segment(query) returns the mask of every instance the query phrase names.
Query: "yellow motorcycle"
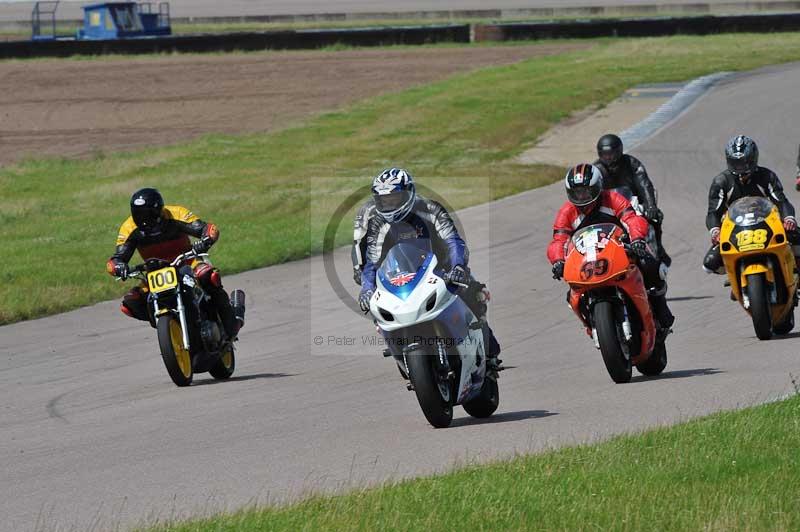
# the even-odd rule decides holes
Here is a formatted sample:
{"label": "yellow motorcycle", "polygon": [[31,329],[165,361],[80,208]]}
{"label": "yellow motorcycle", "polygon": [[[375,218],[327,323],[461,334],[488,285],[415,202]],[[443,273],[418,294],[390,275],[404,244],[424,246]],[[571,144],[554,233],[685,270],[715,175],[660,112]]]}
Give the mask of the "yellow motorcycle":
{"label": "yellow motorcycle", "polygon": [[757,337],[762,340],[770,339],[773,334],[786,334],[794,328],[794,309],[797,304],[798,277],[794,255],[786,234],[778,208],[765,197],[744,197],[731,204],[722,224],[720,236],[720,251],[731,286],[732,293],[751,317]]}

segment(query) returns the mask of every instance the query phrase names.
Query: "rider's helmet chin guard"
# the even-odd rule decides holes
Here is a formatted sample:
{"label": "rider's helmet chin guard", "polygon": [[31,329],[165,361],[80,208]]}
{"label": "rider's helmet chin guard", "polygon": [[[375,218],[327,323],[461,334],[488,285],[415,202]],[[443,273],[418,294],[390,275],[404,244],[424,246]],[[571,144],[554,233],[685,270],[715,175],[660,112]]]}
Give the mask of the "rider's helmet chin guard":
{"label": "rider's helmet chin guard", "polygon": [[584,162],[571,168],[567,173],[565,179],[565,184],[568,200],[583,213],[590,212],[594,207],[600,196],[603,189],[602,175],[598,167]]}
{"label": "rider's helmet chin guard", "polygon": [[139,230],[146,235],[151,236],[155,236],[161,233],[163,227],[164,215],[163,217],[164,202],[163,198],[157,189],[153,188],[144,188],[137,191],[132,195],[130,203],[132,217],[134,222]]}
{"label": "rider's helmet chin guard", "polygon": [[606,134],[599,138],[597,145],[597,151],[598,157],[602,163],[612,170],[616,170],[623,156],[623,142],[621,138],[614,134]]}
{"label": "rider's helmet chin guard", "polygon": [[759,151],[756,143],[749,137],[742,135],[737,135],[729,140],[726,146],[725,151],[726,161],[728,170],[742,182],[746,183],[758,166]]}
{"label": "rider's helmet chin guard", "polygon": [[399,168],[389,168],[373,179],[372,191],[375,202],[377,214],[383,218],[386,222],[393,223],[404,219],[411,211],[416,198],[416,193],[413,178],[407,171]]}

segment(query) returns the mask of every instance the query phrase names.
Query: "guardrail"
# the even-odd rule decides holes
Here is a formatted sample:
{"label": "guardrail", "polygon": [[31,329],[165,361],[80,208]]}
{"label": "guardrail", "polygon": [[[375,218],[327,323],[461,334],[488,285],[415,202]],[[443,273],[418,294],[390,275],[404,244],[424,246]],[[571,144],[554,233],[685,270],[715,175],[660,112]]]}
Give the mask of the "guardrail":
{"label": "guardrail", "polygon": [[300,49],[315,49],[338,45],[353,46],[419,45],[447,42],[470,43],[470,25],[441,25],[407,27],[330,30],[310,30],[191,35],[151,38],[136,38],[112,40],[59,40],[43,42],[31,41],[16,41],[0,42],[0,58],[65,57],[75,55],[136,54],[181,52],[189,53]]}
{"label": "guardrail", "polygon": [[46,42],[26,41],[0,42],[0,58],[62,57],[76,55],[137,54],[182,52],[187,53],[305,49],[314,49],[338,45],[355,46],[417,45],[450,42],[463,43],[489,41],[530,40],[559,38],[636,37],[688,34],[698,35],[741,32],[760,33],[800,30],[800,13],[792,14],[674,17],[638,19],[601,19],[528,23],[483,24],[470,25],[462,24],[381,28],[311,30],[192,35],[112,40],[59,40]]}
{"label": "guardrail", "polygon": [[532,40],[562,38],[633,37],[665,36],[682,34],[693,35],[705,35],[719,33],[764,33],[800,30],[800,13],[795,14],[759,14],[749,15],[673,17],[638,19],[602,19],[562,22],[484,24],[474,25],[473,41],[488,41]]}

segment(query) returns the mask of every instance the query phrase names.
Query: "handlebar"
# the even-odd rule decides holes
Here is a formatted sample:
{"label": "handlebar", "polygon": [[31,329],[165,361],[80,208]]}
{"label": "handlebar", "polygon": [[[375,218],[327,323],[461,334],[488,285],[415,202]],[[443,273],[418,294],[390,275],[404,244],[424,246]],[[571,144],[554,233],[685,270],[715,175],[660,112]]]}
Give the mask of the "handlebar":
{"label": "handlebar", "polygon": [[[193,250],[188,251],[179,255],[168,264],[166,260],[160,259],[149,259],[143,263],[131,268],[128,275],[128,278],[135,278],[145,280],[148,269],[153,270],[153,267],[148,268],[148,263],[152,261],[158,261],[166,265],[161,267],[172,266],[170,267],[175,267],[187,260],[197,258],[205,258],[209,257],[209,253],[197,253]],[[119,277],[114,278],[121,281],[125,279]]]}

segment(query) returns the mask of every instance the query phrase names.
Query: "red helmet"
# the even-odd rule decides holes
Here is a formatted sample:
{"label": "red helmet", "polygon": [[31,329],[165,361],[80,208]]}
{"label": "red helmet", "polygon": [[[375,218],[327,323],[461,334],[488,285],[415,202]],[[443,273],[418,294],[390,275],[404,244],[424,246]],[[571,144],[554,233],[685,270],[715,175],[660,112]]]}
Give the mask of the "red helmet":
{"label": "red helmet", "polygon": [[569,170],[565,179],[565,184],[568,200],[577,207],[584,208],[593,205],[599,198],[603,189],[602,174],[599,168],[591,164],[585,163],[576,165]]}

